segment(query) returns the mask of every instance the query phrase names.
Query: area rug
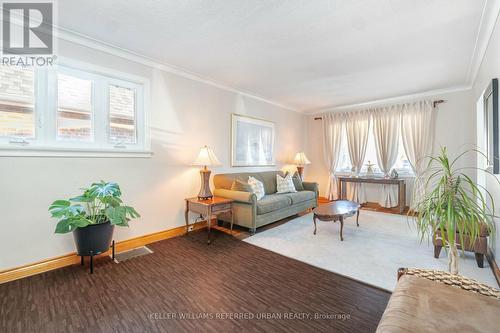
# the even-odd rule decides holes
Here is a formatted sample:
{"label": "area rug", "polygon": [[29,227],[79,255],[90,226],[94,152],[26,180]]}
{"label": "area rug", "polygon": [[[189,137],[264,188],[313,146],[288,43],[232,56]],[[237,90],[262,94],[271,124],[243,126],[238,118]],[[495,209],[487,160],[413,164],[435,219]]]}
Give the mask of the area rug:
{"label": "area rug", "polygon": [[[438,260],[433,257],[433,245],[427,241],[421,242],[413,223],[408,217],[399,215],[361,210],[359,220],[360,227],[356,227],[355,217],[348,218],[344,223],[344,239],[342,243],[339,236],[340,228],[340,223],[318,221],[317,235],[313,235],[314,226],[312,219],[312,213],[293,219],[276,227],[265,230],[245,239],[249,243],[329,271],[334,272],[393,292],[397,279],[397,269],[402,267],[425,268],[443,270],[447,271],[447,253],[443,250]],[[474,254],[466,252],[459,260],[459,273],[463,275],[494,287],[499,287],[485,258],[484,268],[477,267]]]}

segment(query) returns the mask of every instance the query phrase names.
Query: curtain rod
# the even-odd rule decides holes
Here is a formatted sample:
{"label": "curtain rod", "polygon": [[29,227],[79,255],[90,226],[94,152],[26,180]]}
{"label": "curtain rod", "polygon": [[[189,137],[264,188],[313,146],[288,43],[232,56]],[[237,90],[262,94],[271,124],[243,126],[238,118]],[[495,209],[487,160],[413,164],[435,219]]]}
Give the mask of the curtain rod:
{"label": "curtain rod", "polygon": [[[439,100],[437,100],[433,101],[433,107],[435,108],[438,104],[445,103],[446,101],[441,99]],[[322,120],[322,117],[315,117],[314,120]]]}

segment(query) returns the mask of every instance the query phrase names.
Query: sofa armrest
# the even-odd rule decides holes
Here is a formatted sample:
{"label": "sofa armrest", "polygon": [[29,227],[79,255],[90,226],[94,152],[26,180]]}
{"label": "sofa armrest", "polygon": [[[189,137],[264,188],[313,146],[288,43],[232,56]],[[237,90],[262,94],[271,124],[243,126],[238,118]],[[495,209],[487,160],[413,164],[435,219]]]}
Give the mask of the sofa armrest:
{"label": "sofa armrest", "polygon": [[460,275],[438,270],[413,268],[398,268],[398,282],[403,275],[412,275],[435,282],[458,287],[466,291],[476,293],[495,298],[500,300],[500,290],[481,283],[475,280],[470,279]]}
{"label": "sofa armrest", "polygon": [[303,182],[302,185],[303,183],[304,190],[311,191],[315,192],[317,197],[319,192],[318,185],[318,183],[314,182]]}
{"label": "sofa armrest", "polygon": [[234,200],[234,201],[243,203],[254,204],[257,200],[256,196],[253,192],[236,191],[225,189],[215,189],[214,191],[214,195],[217,196],[225,198]]}

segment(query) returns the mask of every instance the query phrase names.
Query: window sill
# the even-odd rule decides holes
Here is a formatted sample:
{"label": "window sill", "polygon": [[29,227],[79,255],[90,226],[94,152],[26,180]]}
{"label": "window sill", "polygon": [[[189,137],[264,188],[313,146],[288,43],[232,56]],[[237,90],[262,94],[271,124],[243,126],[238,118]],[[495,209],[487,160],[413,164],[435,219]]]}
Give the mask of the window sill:
{"label": "window sill", "polygon": [[121,149],[103,149],[81,148],[71,148],[49,147],[4,147],[0,147],[0,157],[51,157],[74,158],[83,158],[81,157],[90,158],[152,158],[153,152],[145,150]]}

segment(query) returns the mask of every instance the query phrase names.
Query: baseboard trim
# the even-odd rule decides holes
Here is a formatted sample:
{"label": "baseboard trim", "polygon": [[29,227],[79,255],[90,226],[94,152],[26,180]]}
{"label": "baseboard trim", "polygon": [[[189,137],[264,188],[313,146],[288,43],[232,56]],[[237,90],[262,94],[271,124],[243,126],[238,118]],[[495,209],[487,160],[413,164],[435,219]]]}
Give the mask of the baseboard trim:
{"label": "baseboard trim", "polygon": [[[0,271],[0,284],[39,274],[60,268],[80,263],[80,258],[75,252],[68,254],[44,260],[30,264],[6,270]],[[178,227],[121,241],[117,242],[115,246],[116,252],[121,252],[163,240],[182,235],[185,233],[185,226]],[[486,257],[498,284],[500,287],[500,269],[495,260],[493,254],[489,251]],[[194,230],[202,229],[206,227],[206,222],[202,221],[192,225]],[[111,251],[109,251],[96,257],[109,256]]]}
{"label": "baseboard trim", "polygon": [[495,259],[494,255],[490,252],[492,251],[488,251],[488,252],[486,255],[487,260],[492,270],[493,274],[494,275],[498,285],[500,288],[500,271],[499,267],[496,262]]}
{"label": "baseboard trim", "polygon": [[[49,271],[68,266],[80,263],[80,257],[74,252],[72,253],[44,260],[34,263],[6,270],[0,271],[0,284]],[[184,226],[178,227],[122,241],[116,242],[115,247],[116,252],[121,252],[159,241],[182,235],[185,233],[186,227]],[[194,230],[202,229],[206,227],[206,222],[203,221],[192,225]],[[110,251],[109,251],[96,257],[110,256]]]}

